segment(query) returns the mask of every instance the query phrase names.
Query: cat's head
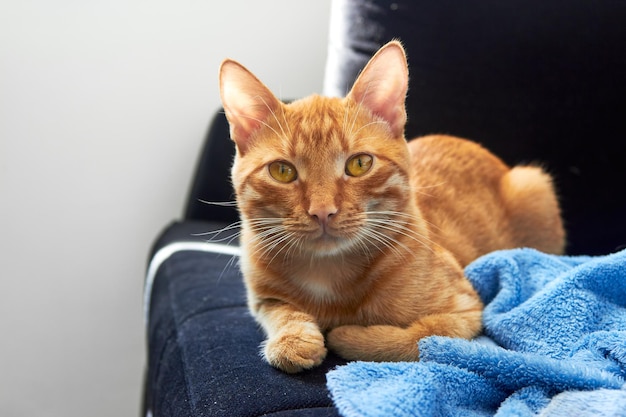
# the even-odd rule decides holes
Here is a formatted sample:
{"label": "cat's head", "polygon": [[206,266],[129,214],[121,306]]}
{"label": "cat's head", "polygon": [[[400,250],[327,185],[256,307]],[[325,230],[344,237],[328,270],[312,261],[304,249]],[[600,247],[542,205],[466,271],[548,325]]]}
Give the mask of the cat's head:
{"label": "cat's head", "polygon": [[259,253],[274,256],[278,253],[290,254],[305,252],[323,256],[352,251],[382,251],[389,247],[393,235],[399,233],[408,220],[405,210],[411,199],[409,188],[409,157],[404,135],[404,126],[406,122],[405,101],[408,85],[408,72],[405,54],[399,42],[391,42],[380,49],[361,73],[348,95],[344,99],[313,96],[285,105],[273,95],[268,88],[243,66],[232,60],[225,60],[220,69],[221,97],[237,152],[232,171],[232,179],[244,225],[250,229]]}

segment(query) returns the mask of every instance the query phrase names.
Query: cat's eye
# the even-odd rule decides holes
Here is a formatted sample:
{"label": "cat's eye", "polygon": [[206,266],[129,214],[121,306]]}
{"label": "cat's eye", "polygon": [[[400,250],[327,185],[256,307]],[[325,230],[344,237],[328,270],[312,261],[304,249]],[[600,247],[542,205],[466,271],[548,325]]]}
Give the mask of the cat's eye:
{"label": "cat's eye", "polygon": [[294,166],[289,163],[282,161],[277,161],[270,163],[268,167],[270,175],[276,180],[283,183],[289,183],[294,181],[297,177],[297,172]]}
{"label": "cat's eye", "polygon": [[346,163],[345,171],[347,175],[351,176],[356,177],[363,175],[368,172],[371,168],[373,163],[373,156],[366,154],[357,154],[348,159]]}

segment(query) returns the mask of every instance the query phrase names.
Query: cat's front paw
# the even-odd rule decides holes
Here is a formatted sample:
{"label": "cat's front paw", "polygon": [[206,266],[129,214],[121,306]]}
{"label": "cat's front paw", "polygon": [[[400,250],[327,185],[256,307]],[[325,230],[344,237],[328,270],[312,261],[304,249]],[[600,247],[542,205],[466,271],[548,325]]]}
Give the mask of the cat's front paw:
{"label": "cat's front paw", "polygon": [[279,333],[265,342],[263,352],[265,358],[269,364],[287,373],[296,373],[320,365],[326,356],[327,352],[324,343],[324,337],[317,328],[303,327],[296,331],[291,330]]}

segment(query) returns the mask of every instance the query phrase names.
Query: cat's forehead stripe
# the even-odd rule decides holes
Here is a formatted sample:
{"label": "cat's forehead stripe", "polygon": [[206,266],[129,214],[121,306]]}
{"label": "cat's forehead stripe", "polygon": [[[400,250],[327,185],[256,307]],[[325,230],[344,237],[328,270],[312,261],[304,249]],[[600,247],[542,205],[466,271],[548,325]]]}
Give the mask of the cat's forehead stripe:
{"label": "cat's forehead stripe", "polygon": [[342,148],[347,148],[347,143],[342,134],[340,121],[337,119],[338,113],[330,106],[320,106],[314,111],[305,113],[299,112],[294,112],[292,117],[289,121],[292,134],[291,140],[295,146],[303,149],[298,149],[299,153],[304,149],[308,149],[312,146],[316,147],[318,150],[330,147],[338,141]]}

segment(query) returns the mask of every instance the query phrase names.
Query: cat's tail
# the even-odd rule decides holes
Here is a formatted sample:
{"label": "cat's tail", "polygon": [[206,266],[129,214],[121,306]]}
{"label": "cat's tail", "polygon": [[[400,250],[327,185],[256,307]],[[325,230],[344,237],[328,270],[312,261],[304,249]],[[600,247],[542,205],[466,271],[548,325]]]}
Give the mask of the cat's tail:
{"label": "cat's tail", "polygon": [[531,247],[547,253],[562,254],[565,248],[565,233],[562,222],[560,209],[551,176],[538,167],[530,166],[515,166],[501,179],[501,194],[508,213],[511,219],[513,237],[518,246]]}

